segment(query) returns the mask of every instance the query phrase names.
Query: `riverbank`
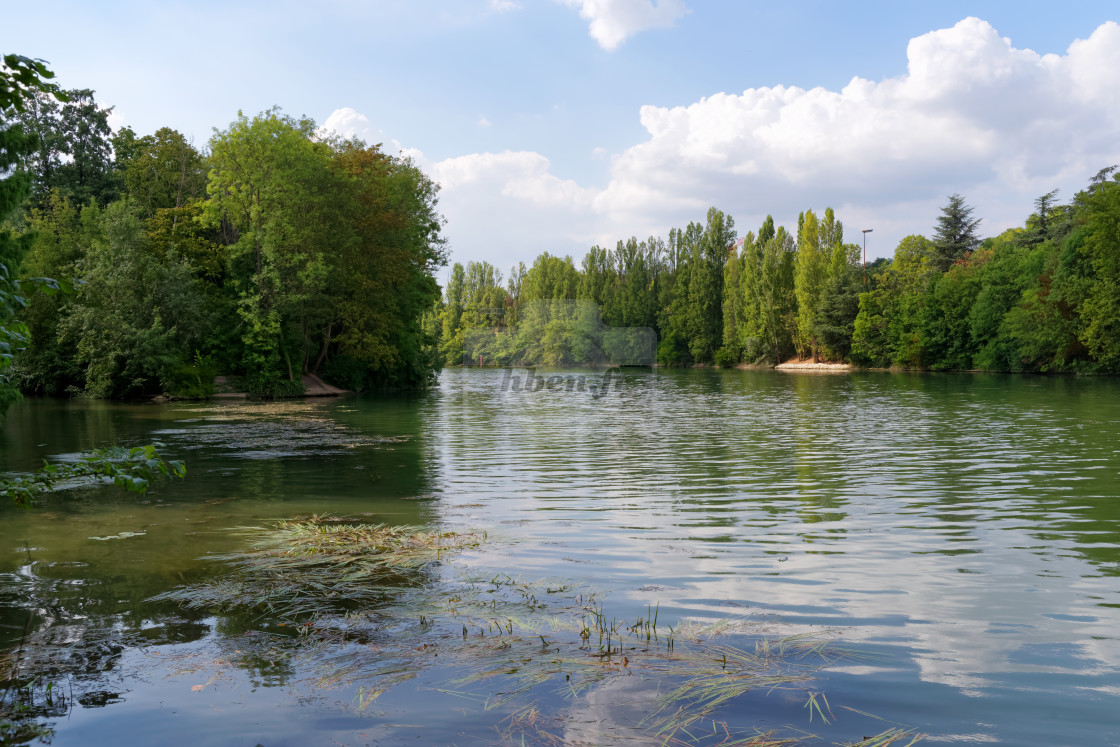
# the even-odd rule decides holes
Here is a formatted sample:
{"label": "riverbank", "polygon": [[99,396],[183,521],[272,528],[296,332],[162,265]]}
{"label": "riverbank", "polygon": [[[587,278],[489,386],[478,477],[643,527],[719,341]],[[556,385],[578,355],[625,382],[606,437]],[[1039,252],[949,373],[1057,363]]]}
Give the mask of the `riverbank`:
{"label": "riverbank", "polygon": [[814,361],[810,359],[804,359],[792,358],[773,367],[777,370],[784,371],[802,371],[836,373],[843,373],[852,371],[853,367],[850,363],[830,363]]}
{"label": "riverbank", "polygon": [[[341,389],[325,382],[319,376],[312,374],[302,375],[301,382],[305,390],[300,397],[314,397],[337,396],[354,393],[349,390]],[[211,395],[213,399],[245,399],[250,397],[249,393],[237,391],[227,376],[216,376],[214,382],[215,393]]]}

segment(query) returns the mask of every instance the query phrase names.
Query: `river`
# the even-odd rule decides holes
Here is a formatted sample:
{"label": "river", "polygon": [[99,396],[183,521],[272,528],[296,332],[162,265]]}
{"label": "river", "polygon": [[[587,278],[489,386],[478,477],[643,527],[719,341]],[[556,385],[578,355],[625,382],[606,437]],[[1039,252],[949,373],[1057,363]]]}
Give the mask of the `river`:
{"label": "river", "polygon": [[[581,743],[638,745],[651,738],[642,711],[666,683],[628,660],[579,693],[543,684],[494,706],[505,681],[462,683],[471,666],[454,657],[447,631],[411,630],[408,646],[440,645],[444,660],[403,659],[407,678],[324,677],[316,664],[346,649],[402,654],[370,632],[358,643],[317,642],[317,656],[292,656],[290,646],[246,648],[277,630],[267,615],[186,610],[153,595],[228,574],[228,564],[206,557],[243,548],[246,539],[229,529],[320,514],[479,533],[481,545],[432,566],[425,589],[435,588],[445,573],[565,586],[596,598],[613,618],[635,620],[654,608],[663,628],[687,632],[721,624],[726,646],[753,646],[763,637],[801,636],[826,643],[817,669],[799,686],[756,690],[723,705],[695,728],[774,729],[812,744],[842,743],[894,728],[922,733],[925,744],[1108,745],[1120,738],[1120,379],[866,372],[835,375],[754,371],[628,369],[608,374],[454,369],[430,393],[257,404],[241,402],[150,404],[27,400],[15,406],[0,431],[0,471],[19,471],[105,445],[160,442],[165,456],[186,461],[188,476],[133,496],[105,486],[82,486],[48,496],[27,512],[0,506],[0,663],[0,675],[38,673],[25,698],[56,745],[213,745]],[[693,730],[694,744],[720,744],[715,736]]]}

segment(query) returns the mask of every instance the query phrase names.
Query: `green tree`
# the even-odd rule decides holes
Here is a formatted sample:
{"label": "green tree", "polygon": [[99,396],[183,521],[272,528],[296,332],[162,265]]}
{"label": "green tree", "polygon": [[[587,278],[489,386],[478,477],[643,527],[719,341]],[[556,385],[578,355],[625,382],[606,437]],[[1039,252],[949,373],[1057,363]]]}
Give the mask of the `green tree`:
{"label": "green tree", "polygon": [[843,244],[843,224],[836,219],[832,208],[827,208],[820,226],[821,250],[829,253],[829,262],[825,281],[820,291],[813,327],[814,335],[820,344],[823,355],[829,360],[843,361],[849,358],[854,324],[858,311],[858,296],[862,288],[859,272],[859,247],[853,244]]}
{"label": "green tree", "polygon": [[[31,248],[23,263],[23,275],[56,278],[72,281],[77,277],[77,266],[88,246],[101,239],[101,211],[95,204],[79,209],[55,189],[42,207],[31,209],[28,222],[32,239]],[[30,298],[23,316],[30,334],[29,344],[20,357],[15,370],[21,390],[39,394],[60,395],[68,391],[81,392],[85,383],[71,349],[60,339],[59,326],[74,300],[73,294],[51,295],[36,294]]]}
{"label": "green tree", "polygon": [[774,232],[772,219],[768,216],[760,231],[749,265],[755,267],[753,282],[744,283],[745,290],[751,294],[744,298],[750,311],[747,322],[747,331],[758,335],[758,344],[745,348],[753,360],[769,360],[778,364],[794,350],[799,318],[795,284],[796,247],[793,238],[782,226]]}
{"label": "green tree", "polygon": [[893,260],[871,278],[872,290],[860,294],[860,310],[853,325],[852,344],[852,358],[858,362],[878,366],[895,365],[914,368],[922,365],[922,340],[920,332],[929,287],[936,273],[932,268],[933,243],[921,235],[911,235],[904,238],[895,249]]}
{"label": "green tree", "polygon": [[[15,276],[15,271],[30,246],[33,237],[29,234],[17,235],[6,223],[20,210],[30,194],[34,182],[24,167],[35,151],[36,141],[19,119],[42,96],[50,99],[66,99],[55,84],[50,82],[54,75],[44,61],[10,53],[4,55],[0,70],[0,420],[20,395],[10,379],[10,370],[16,359],[16,354],[28,344],[30,331],[26,324],[18,318],[26,304],[24,292]],[[43,280],[37,285],[50,288],[52,284]]]}
{"label": "green tree", "polygon": [[656,284],[660,258],[664,251],[664,242],[655,236],[642,242],[632,239],[618,249],[617,268],[620,275],[615,307],[610,318],[612,324],[622,327],[654,328],[656,324],[657,308]]}
{"label": "green tree", "polygon": [[440,350],[445,364],[457,364],[462,363],[464,348],[464,333],[462,322],[465,305],[465,272],[462,264],[457,262],[453,266],[449,280],[444,292],[444,303],[440,314],[441,330],[441,345]]}
{"label": "green tree", "polygon": [[614,323],[616,299],[619,288],[619,273],[615,265],[616,260],[624,250],[624,243],[620,240],[614,254],[596,245],[589,250],[583,259],[577,297],[595,304],[600,310],[603,319],[608,323]]}
{"label": "green tree", "polygon": [[125,200],[110,204],[101,215],[104,238],[93,243],[76,264],[75,272],[84,279],[59,326],[59,340],[66,349],[73,351],[75,363],[82,368],[86,395],[102,398],[116,398],[169,391],[177,369],[189,362],[189,355],[201,345],[208,315],[190,265],[177,258],[158,259],[150,253],[148,236],[136,205]]}
{"label": "green tree", "polygon": [[1120,371],[1120,174],[1110,179],[1103,178],[1093,184],[1079,197],[1085,229],[1083,251],[1091,264],[1094,276],[1087,290],[1083,310],[1087,322],[1081,332],[1081,339],[1104,370]]}
{"label": "green tree", "polygon": [[546,252],[538,256],[521,281],[519,320],[514,351],[514,362],[530,365],[556,366],[576,362],[577,352],[573,345],[582,307],[597,308],[593,302],[575,303],[579,297],[581,282],[580,274],[570,257],[559,258]]}
{"label": "green tree", "polygon": [[723,270],[728,251],[736,239],[733,219],[712,206],[708,211],[705,225],[690,224],[685,233],[691,252],[689,282],[687,296],[686,326],[689,352],[692,360],[698,363],[711,363],[721,343],[723,334],[722,303]]}
{"label": "green tree", "polygon": [[795,270],[795,292],[797,300],[797,346],[800,357],[817,359],[822,351],[822,345],[817,335],[815,325],[819,313],[822,294],[828,278],[828,269],[831,256],[831,247],[825,247],[821,241],[820,223],[813,210],[808,210],[799,217]]}
{"label": "green tree", "polygon": [[91,89],[66,90],[61,104],[49,93],[40,93],[28,101],[24,111],[19,114],[20,120],[37,141],[36,151],[27,159],[26,168],[33,174],[35,203],[43,204],[50,192],[56,189],[75,204],[84,205],[92,199],[102,206],[117,196],[119,188],[112,166],[111,130],[107,119],[113,108],[98,107]]}
{"label": "green tree", "polygon": [[252,379],[251,387],[264,392],[275,390],[283,377],[295,386],[300,364],[320,348],[308,325],[322,321],[323,298],[329,269],[327,258],[332,241],[351,242],[353,236],[339,234],[350,228],[338,220],[334,198],[339,195],[330,178],[331,146],[313,140],[314,123],[308,120],[295,120],[273,109],[251,118],[242,114],[225,130],[212,137],[206,220],[212,225],[227,224],[230,229],[230,260],[238,301],[237,311],[242,325],[242,370]]}
{"label": "green tree", "polygon": [[159,209],[182,208],[192,201],[206,196],[207,166],[201,155],[180,132],[164,127],[152,135],[137,138],[126,128],[113,139],[118,151],[116,155],[116,167],[120,172],[129,196],[143,209],[147,217],[153,217]]}
{"label": "green tree", "polygon": [[749,234],[745,239],[732,246],[729,251],[724,269],[723,296],[723,334],[722,345],[716,356],[717,365],[733,365],[743,359],[741,328],[744,320],[742,277],[745,257],[753,243],[753,234]]}
{"label": "green tree", "polygon": [[[510,363],[517,362],[515,343],[506,333],[511,332],[505,316],[508,308],[506,291],[502,286],[501,272],[487,262],[467,262],[461,293],[462,312],[459,321],[459,329],[454,338],[456,347],[448,349],[448,363],[477,363],[481,355],[483,363]],[[455,272],[451,281],[455,283]]]}
{"label": "green tree", "polygon": [[315,373],[334,348],[344,358],[356,362],[364,369],[366,387],[418,387],[430,384],[440,363],[435,337],[424,329],[422,318],[440,296],[434,274],[446,261],[441,215],[437,212],[437,186],[408,159],[388,156],[377,147],[351,141],[335,145],[334,165],[335,179],[345,180],[338,213],[329,202],[322,208],[326,241],[337,240],[335,247],[327,243],[320,260],[329,274],[320,296],[307,296],[292,324],[304,341],[300,348],[303,369]]}
{"label": "green tree", "polygon": [[690,245],[696,238],[677,228],[672,228],[669,233],[657,290],[658,296],[658,309],[657,324],[659,332],[658,361],[663,365],[680,366],[691,362],[688,348],[687,315],[688,292],[692,267]]}
{"label": "green tree", "polygon": [[977,230],[982,221],[978,218],[973,218],[974,208],[966,204],[962,196],[956,193],[948,197],[948,203],[942,209],[936,223],[933,239],[935,250],[933,265],[938,272],[945,273],[952,264],[977,247],[980,242]]}

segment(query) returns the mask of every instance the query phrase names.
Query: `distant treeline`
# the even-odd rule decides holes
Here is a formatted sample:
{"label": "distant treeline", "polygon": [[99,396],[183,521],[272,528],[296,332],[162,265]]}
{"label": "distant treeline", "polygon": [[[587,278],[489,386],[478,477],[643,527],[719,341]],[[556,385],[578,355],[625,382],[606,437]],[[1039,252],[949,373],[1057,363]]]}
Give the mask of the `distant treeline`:
{"label": "distant treeline", "polygon": [[[607,327],[646,327],[657,331],[656,361],[670,366],[772,364],[794,356],[869,366],[950,370],[1120,372],[1120,177],[1112,166],[1099,172],[1069,204],[1057,204],[1055,191],[1039,197],[1025,225],[981,241],[972,209],[960,195],[952,195],[936,220],[933,236],[911,235],[899,242],[892,259],[879,259],[864,269],[858,244],[846,242],[842,225],[831,210],[802,212],[794,235],[768,217],[759,229],[738,240],[731,217],[712,207],[704,223],[671,230],[667,238],[619,241],[614,249],[592,247],[578,267],[571,258],[540,254],[531,266],[517,265],[503,285],[501,274],[485,261],[454,265],[438,311],[441,355],[447,365],[478,360],[509,365],[560,365],[588,362],[587,339],[600,320],[587,309],[595,309]],[[528,335],[524,329],[527,309],[533,309]]]}
{"label": "distant treeline", "polygon": [[[432,331],[421,328],[422,318],[440,299],[434,272],[446,262],[435,185],[406,158],[392,156],[359,141],[323,136],[308,119],[294,119],[275,109],[250,117],[241,114],[200,152],[181,133],[165,128],[141,137],[127,127],[113,135],[108,123],[109,109],[98,107],[90,90],[38,91],[10,99],[0,111],[8,172],[0,206],[0,300],[12,301],[0,315],[9,336],[4,370],[0,370],[0,399],[10,401],[14,387],[33,393],[121,397],[166,393],[191,397],[210,394],[215,374],[227,374],[247,391],[267,396],[302,393],[301,375],[314,372],[347,389],[424,386],[438,370]],[[58,279],[64,292],[45,295],[27,286],[34,276]],[[13,290],[16,277],[24,278],[23,291]]]}
{"label": "distant treeline", "polygon": [[152,394],[207,396],[217,373],[229,375],[247,391],[270,397],[300,393],[302,374],[315,373],[346,389],[424,386],[444,364],[562,365],[583,363],[770,364],[792,357],[909,368],[1120,372],[1120,175],[1104,168],[1067,205],[1043,194],[1024,226],[981,241],[973,211],[958,194],[948,198],[931,237],[907,236],[892,257],[865,267],[832,210],[803,212],[794,233],[767,220],[739,241],[732,218],[712,207],[705,220],[657,237],[590,249],[578,267],[571,258],[541,254],[529,268],[520,263],[505,279],[485,261],[454,266],[442,297],[434,273],[447,262],[435,186],[412,162],[358,141],[322,136],[311,122],[272,110],[238,118],[200,150],[171,128],[140,137],[127,127],[114,134],[90,90],[59,91],[40,62],[5,54],[0,81],[0,414],[20,391],[116,398]]}

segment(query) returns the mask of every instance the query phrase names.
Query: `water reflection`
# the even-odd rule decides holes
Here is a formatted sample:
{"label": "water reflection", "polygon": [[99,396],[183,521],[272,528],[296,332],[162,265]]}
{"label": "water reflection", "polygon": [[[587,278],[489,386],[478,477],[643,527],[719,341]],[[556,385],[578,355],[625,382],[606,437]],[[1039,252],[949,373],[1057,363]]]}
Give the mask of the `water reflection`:
{"label": "water reflection", "polygon": [[[46,650],[105,648],[69,664],[71,672],[107,668],[89,681],[89,706],[138,718],[160,711],[156,694],[217,679],[198,694],[213,706],[213,688],[293,689],[304,674],[268,657],[239,658],[234,642],[259,623],[234,617],[210,618],[143,601],[156,593],[221,572],[202,557],[238,547],[225,528],[300,515],[330,512],[401,524],[436,524],[491,532],[499,543],[462,560],[463,567],[591,583],[626,617],[659,603],[666,619],[744,616],[782,631],[838,629],[845,640],[878,658],[833,670],[827,682],[830,700],[919,727],[941,740],[1103,744],[1120,740],[1113,715],[1120,692],[1120,382],[1102,379],[914,374],[792,375],[766,371],[677,371],[626,369],[603,396],[550,388],[532,392],[502,387],[502,371],[446,370],[436,391],[415,397],[356,399],[265,406],[189,405],[167,407],[24,401],[0,432],[0,469],[32,469],[44,455],[63,455],[110,444],[164,440],[168,456],[189,462],[189,478],[139,498],[86,488],[52,498],[29,514],[0,507],[0,648],[15,650],[29,629]],[[164,684],[151,673],[144,688],[129,671],[153,671],[153,660],[168,656],[229,663]],[[316,712],[342,744],[357,741],[344,704]],[[573,706],[573,721],[609,718],[610,690]],[[415,714],[416,701],[386,694],[386,713]],[[465,717],[447,719],[447,729],[489,728]],[[256,693],[268,707],[288,701]],[[77,738],[63,727],[55,743]],[[424,686],[438,687],[435,669]]]}
{"label": "water reflection", "polygon": [[[433,421],[441,447],[440,477],[447,519],[516,523],[526,541],[500,560],[537,573],[565,566],[642,605],[658,600],[679,613],[715,618],[742,607],[802,626],[840,625],[849,639],[904,649],[922,681],[953,688],[963,720],[988,721],[992,714],[968,702],[975,695],[1023,700],[1014,720],[1030,722],[1029,704],[1042,699],[1082,698],[1086,691],[1115,694],[1119,682],[1116,614],[1120,544],[1116,450],[1120,388],[1113,380],[859,374],[843,377],[719,371],[629,371],[615,396],[592,402],[563,392],[502,393],[489,371],[445,373],[442,393],[459,408]],[[907,703],[893,683],[877,691],[893,712],[929,722],[917,702]],[[1112,728],[1108,701],[1088,710],[1090,728]],[[1001,724],[989,734],[1018,735],[1015,743],[1034,743],[1031,728]],[[457,507],[457,490],[473,485],[469,511]],[[468,433],[457,428],[457,418],[472,418]]]}

